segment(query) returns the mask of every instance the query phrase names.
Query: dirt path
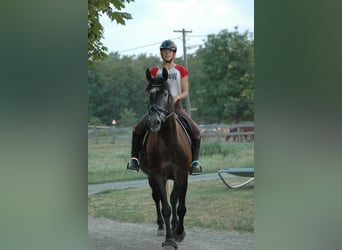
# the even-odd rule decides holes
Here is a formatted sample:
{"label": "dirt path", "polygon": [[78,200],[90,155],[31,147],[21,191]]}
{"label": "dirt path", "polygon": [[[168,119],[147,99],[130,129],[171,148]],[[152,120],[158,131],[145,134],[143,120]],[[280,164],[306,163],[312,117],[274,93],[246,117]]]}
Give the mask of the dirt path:
{"label": "dirt path", "polygon": [[[164,240],[164,236],[157,236],[156,231],[157,225],[147,224],[122,223],[103,218],[88,217],[88,250],[154,250],[163,249],[161,245]],[[197,228],[185,228],[186,234],[184,241],[178,244],[178,249],[197,250],[252,250],[254,242],[253,233],[243,233],[224,231],[226,232],[219,232]],[[147,180],[140,180],[138,181],[133,181],[97,184],[88,186],[88,195],[92,195],[105,190],[121,189],[126,188],[134,188],[144,186],[148,186]],[[200,176],[189,176],[189,182],[194,181],[206,180],[219,178],[215,172],[214,174],[204,174]]]}
{"label": "dirt path", "polygon": [[[157,225],[124,223],[112,221],[108,219],[88,217],[88,250],[152,250],[163,249],[161,245],[164,240],[164,236],[157,236],[156,231]],[[197,250],[252,250],[254,241],[253,237],[253,233],[219,232],[196,228],[186,229],[186,236],[183,242],[177,244],[179,250],[185,249],[190,250],[192,249]]]}
{"label": "dirt path", "polygon": [[[146,177],[146,179],[129,181],[122,181],[109,183],[97,184],[88,185],[88,195],[90,195],[98,193],[107,190],[114,190],[130,188],[147,187],[149,186],[148,182]],[[189,176],[188,180],[191,182],[199,181],[204,180],[208,180],[219,179],[219,177],[217,173],[212,173],[208,174],[204,174],[197,176]],[[227,174],[227,178],[232,177],[231,175]]]}

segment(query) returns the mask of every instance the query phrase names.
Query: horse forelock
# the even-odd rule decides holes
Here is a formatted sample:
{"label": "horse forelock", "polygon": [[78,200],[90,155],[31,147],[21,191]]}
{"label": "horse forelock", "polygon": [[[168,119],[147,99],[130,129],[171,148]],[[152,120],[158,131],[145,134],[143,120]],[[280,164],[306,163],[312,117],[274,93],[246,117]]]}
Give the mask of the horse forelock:
{"label": "horse forelock", "polygon": [[159,90],[163,91],[163,90],[167,89],[169,93],[170,91],[169,84],[161,77],[155,77],[150,80],[148,86],[146,87],[146,91],[151,91],[155,92]]}
{"label": "horse forelock", "polygon": [[155,93],[159,91],[159,86],[152,86],[151,90],[150,88],[150,93]]}

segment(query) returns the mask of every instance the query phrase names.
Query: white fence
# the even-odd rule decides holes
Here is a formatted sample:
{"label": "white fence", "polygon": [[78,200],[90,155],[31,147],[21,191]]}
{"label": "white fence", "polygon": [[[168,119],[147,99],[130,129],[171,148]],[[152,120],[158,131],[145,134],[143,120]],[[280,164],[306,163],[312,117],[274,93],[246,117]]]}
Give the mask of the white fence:
{"label": "white fence", "polygon": [[132,127],[118,128],[114,126],[106,126],[88,125],[88,141],[90,140],[97,144],[101,141],[102,144],[102,141],[108,142],[108,138],[110,138],[110,143],[115,143],[115,141],[121,138],[125,138],[126,139],[130,138],[132,130]]}
{"label": "white fence", "polygon": [[201,125],[199,126],[201,131],[201,135],[204,140],[207,137],[215,137],[219,140],[223,139],[228,142],[250,142],[254,141],[254,123],[250,122],[243,122],[245,123],[233,124],[229,125],[225,124],[219,124]]}
{"label": "white fence", "polygon": [[[226,125],[228,124],[221,124],[199,125],[201,136],[203,140],[211,138],[215,138],[220,141],[223,140],[229,142],[250,142],[254,141],[254,123],[250,122],[245,122],[243,123]],[[110,143],[115,143],[116,140],[121,138],[130,139],[132,131],[132,127],[118,128],[114,126],[104,126],[88,125],[88,139],[98,144],[100,141],[104,141],[108,142],[110,137]]]}

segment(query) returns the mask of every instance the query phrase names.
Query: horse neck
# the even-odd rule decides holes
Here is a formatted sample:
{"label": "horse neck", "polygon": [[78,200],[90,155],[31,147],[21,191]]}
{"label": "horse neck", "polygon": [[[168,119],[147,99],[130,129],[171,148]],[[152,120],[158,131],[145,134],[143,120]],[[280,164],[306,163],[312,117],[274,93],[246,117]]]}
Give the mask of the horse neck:
{"label": "horse neck", "polygon": [[[175,115],[171,115],[164,123],[161,128],[160,133],[162,135],[168,139],[172,139],[176,137],[176,134],[175,136],[177,129],[176,120]],[[169,136],[172,135],[174,136]]]}

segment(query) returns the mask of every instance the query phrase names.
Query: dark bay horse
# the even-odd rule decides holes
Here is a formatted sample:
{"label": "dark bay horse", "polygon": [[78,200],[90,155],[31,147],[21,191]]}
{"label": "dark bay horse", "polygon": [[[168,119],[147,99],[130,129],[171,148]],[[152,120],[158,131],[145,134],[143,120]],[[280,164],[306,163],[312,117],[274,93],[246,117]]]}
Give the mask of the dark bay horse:
{"label": "dark bay horse", "polygon": [[[148,83],[146,89],[149,99],[149,105],[147,121],[147,126],[150,130],[140,156],[141,168],[144,173],[148,176],[149,184],[152,190],[152,197],[156,205],[158,230],[163,230],[165,225],[166,230],[165,241],[162,245],[167,248],[177,249],[176,241],[181,241],[185,238],[184,223],[184,217],[186,213],[186,205],[185,205],[188,182],[188,178],[191,162],[191,146],[186,134],[176,118],[173,101],[167,81],[168,77],[168,72],[163,68],[162,77],[152,78],[150,71],[146,70],[146,76]],[[173,188],[170,197],[168,197],[168,180],[173,180]],[[170,226],[170,219],[172,215],[172,221]],[[171,208],[169,204],[168,199],[170,200]]]}

